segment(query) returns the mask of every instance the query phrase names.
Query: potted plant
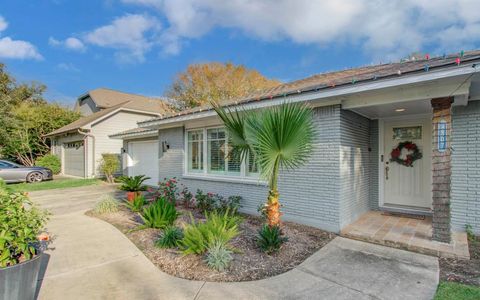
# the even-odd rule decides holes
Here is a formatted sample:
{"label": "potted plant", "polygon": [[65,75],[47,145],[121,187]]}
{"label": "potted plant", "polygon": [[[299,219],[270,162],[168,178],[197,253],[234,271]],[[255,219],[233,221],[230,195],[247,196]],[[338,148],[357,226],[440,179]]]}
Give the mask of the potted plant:
{"label": "potted plant", "polygon": [[151,178],[144,175],[138,175],[136,176],[122,176],[118,179],[122,184],[119,189],[126,191],[127,193],[127,200],[131,202],[136,198],[134,197],[136,197],[141,195],[141,191],[145,191],[147,188],[147,186],[143,185],[143,182]]}
{"label": "potted plant", "polygon": [[4,183],[0,181],[0,299],[34,299],[37,286],[38,277],[42,260],[43,252],[49,239],[48,235],[42,231],[48,219],[48,212],[38,209],[29,199],[27,193],[11,192],[5,187]]}

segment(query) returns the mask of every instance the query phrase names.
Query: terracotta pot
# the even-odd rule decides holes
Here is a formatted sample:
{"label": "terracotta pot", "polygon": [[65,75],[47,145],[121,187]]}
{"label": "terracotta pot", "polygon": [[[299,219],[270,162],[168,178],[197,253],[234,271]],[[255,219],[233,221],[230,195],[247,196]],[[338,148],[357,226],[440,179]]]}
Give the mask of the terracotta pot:
{"label": "terracotta pot", "polygon": [[141,192],[140,191],[134,192],[129,192],[131,191],[127,192],[127,200],[132,203],[135,198],[136,197],[141,195]]}

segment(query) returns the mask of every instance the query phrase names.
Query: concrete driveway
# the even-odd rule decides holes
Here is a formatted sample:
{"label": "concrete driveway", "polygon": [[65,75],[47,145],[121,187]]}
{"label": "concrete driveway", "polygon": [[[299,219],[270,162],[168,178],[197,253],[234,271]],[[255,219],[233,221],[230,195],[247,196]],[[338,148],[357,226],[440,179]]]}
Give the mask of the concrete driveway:
{"label": "concrete driveway", "polygon": [[438,260],[432,257],[338,237],[295,269],[278,276],[259,281],[235,283],[220,283],[191,281],[173,277],[162,272],[151,263],[123,234],[107,223],[84,215],[103,195],[115,193],[115,188],[107,186],[92,186],[70,189],[44,191],[31,193],[32,199],[54,213],[48,228],[55,236],[46,271],[41,277],[39,299],[304,299],[432,299],[438,283]]}

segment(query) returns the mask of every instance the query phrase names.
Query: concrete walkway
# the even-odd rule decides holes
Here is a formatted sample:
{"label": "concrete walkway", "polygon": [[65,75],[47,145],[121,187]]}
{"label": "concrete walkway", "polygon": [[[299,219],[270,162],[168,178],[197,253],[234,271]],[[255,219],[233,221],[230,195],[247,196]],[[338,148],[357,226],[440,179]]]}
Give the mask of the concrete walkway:
{"label": "concrete walkway", "polygon": [[222,283],[191,281],[173,277],[162,272],[151,263],[123,234],[107,223],[84,215],[84,212],[104,195],[115,192],[111,186],[91,186],[71,189],[43,191],[31,193],[32,199],[54,213],[48,228],[55,236],[45,274],[42,278],[39,299],[230,299],[422,299],[432,299],[438,282],[438,260],[432,257],[338,237],[293,270],[278,276],[259,281],[235,283]]}

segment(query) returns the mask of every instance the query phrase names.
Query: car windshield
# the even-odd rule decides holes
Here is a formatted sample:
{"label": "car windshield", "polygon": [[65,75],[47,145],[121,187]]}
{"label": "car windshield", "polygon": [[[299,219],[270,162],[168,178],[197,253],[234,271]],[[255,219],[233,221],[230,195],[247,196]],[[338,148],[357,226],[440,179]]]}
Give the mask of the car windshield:
{"label": "car windshield", "polygon": [[22,165],[14,163],[15,162],[8,161],[2,160],[4,161],[0,161],[1,163],[12,166],[19,167],[23,167]]}

